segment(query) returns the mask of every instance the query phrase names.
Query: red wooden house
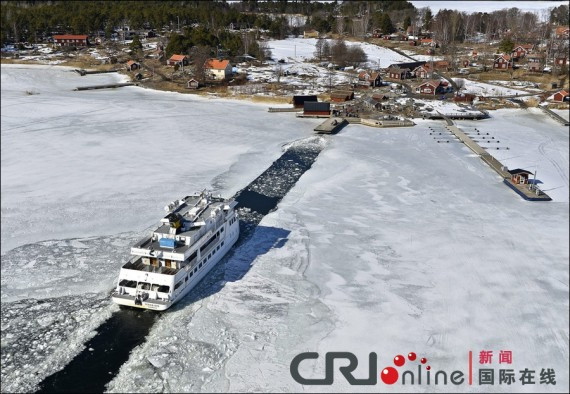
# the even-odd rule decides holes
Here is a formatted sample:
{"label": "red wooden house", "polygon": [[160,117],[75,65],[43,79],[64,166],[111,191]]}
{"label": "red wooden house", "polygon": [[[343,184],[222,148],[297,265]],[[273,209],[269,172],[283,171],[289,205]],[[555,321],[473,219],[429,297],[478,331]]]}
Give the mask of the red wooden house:
{"label": "red wooden house", "polygon": [[569,94],[568,91],[564,90],[561,90],[553,95],[553,101],[557,102],[561,102],[568,101]]}
{"label": "red wooden house", "polygon": [[369,86],[372,87],[376,87],[381,85],[381,78],[379,73],[375,72],[366,72],[364,71],[358,74],[359,85]]}
{"label": "red wooden house", "polygon": [[400,80],[409,78],[410,74],[410,73],[409,69],[404,69],[397,67],[393,67],[388,70],[388,74],[389,78],[394,79]]}
{"label": "red wooden house", "polygon": [[512,58],[520,58],[524,57],[532,50],[534,46],[531,44],[523,44],[515,46],[511,54]]}
{"label": "red wooden house", "polygon": [[434,95],[441,92],[442,90],[441,85],[441,81],[439,80],[430,80],[425,82],[424,82],[416,87],[416,93],[423,94]]}
{"label": "red wooden house", "polygon": [[413,70],[414,75],[415,73],[416,78],[420,78],[422,79],[429,78],[430,74],[430,66],[429,64],[426,64],[419,66]]}
{"label": "red wooden house", "polygon": [[62,46],[88,46],[88,35],[65,35],[54,35],[53,37],[55,45]]}
{"label": "red wooden house", "polygon": [[515,184],[528,184],[529,179],[529,175],[533,175],[533,173],[529,171],[522,169],[513,169],[515,170],[511,170],[507,171],[511,174],[511,181]]}
{"label": "red wooden house", "polygon": [[178,54],[173,54],[167,61],[167,65],[171,65],[172,66],[176,65],[176,64],[185,66],[188,65],[188,60],[187,56]]}
{"label": "red wooden house", "polygon": [[510,56],[508,55],[501,54],[496,57],[494,61],[493,67],[494,69],[505,70],[512,69],[512,60]]}

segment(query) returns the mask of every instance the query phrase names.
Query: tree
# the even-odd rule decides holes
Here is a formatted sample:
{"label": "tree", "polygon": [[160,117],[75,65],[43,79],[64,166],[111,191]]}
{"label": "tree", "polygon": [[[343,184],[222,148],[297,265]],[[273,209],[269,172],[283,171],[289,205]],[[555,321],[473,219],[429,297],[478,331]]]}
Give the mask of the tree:
{"label": "tree", "polygon": [[346,63],[356,66],[360,65],[361,63],[365,63],[367,60],[367,56],[363,49],[359,46],[357,45],[353,45],[348,48],[347,51],[345,58],[346,59]]}
{"label": "tree", "polygon": [[429,9],[428,7],[424,15],[423,24],[423,28],[427,30],[430,30],[433,17],[430,7]]}
{"label": "tree", "polygon": [[384,34],[389,34],[394,32],[395,30],[390,17],[387,13],[383,13],[381,18],[379,27]]}
{"label": "tree", "polygon": [[323,51],[323,57],[326,59],[330,58],[331,54],[331,47],[328,41],[326,40],[325,40],[322,51]]}
{"label": "tree", "polygon": [[338,65],[338,66],[343,67],[346,65],[346,62],[347,46],[343,39],[339,39],[332,45],[331,50],[332,61]]}
{"label": "tree", "polygon": [[514,43],[511,39],[507,38],[506,38],[502,40],[499,45],[499,51],[503,52],[501,53],[509,54],[511,53],[514,47]]}
{"label": "tree", "polygon": [[559,25],[564,25],[568,26],[570,22],[569,19],[569,8],[567,4],[564,4],[557,7],[552,8],[549,19],[551,23]]}
{"label": "tree", "polygon": [[143,46],[137,34],[135,36],[129,46],[132,51],[135,52],[142,50]]}
{"label": "tree", "polygon": [[205,70],[204,67],[206,60],[210,57],[211,51],[209,47],[203,46],[194,46],[191,50],[191,56],[194,61],[194,78],[203,84],[206,80]]}
{"label": "tree", "polygon": [[411,24],[412,23],[411,18],[410,16],[407,16],[404,21],[404,23],[403,28],[405,32]]}
{"label": "tree", "polygon": [[177,34],[172,34],[168,43],[166,47],[166,56],[167,58],[174,54],[178,54],[185,53],[188,48],[184,36]]}
{"label": "tree", "polygon": [[321,38],[319,38],[316,43],[315,47],[314,56],[320,61],[322,61],[324,56],[324,48],[326,41],[325,39]]}

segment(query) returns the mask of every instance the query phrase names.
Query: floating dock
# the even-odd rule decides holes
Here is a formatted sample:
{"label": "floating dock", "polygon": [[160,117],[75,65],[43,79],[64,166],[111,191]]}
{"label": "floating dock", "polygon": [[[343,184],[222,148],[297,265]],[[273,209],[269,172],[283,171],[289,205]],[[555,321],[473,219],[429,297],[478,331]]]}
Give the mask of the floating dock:
{"label": "floating dock", "polygon": [[268,110],[270,112],[300,112],[304,109],[300,108],[288,108],[290,107],[285,108],[273,107],[269,107]]}
{"label": "floating dock", "polygon": [[84,76],[90,74],[110,73],[113,73],[118,71],[116,70],[95,70],[89,71],[82,69],[75,69],[73,70],[82,76]]}
{"label": "floating dock", "polygon": [[78,91],[89,90],[100,89],[115,88],[127,86],[133,86],[136,84],[132,83],[128,82],[129,83],[117,83],[113,84],[97,85],[78,87],[73,90]]}
{"label": "floating dock", "polygon": [[335,134],[348,124],[347,120],[343,118],[329,118],[322,123],[313,130],[319,134]]}
{"label": "floating dock", "polygon": [[383,128],[394,127],[410,127],[415,125],[415,123],[409,120],[380,120],[374,119],[361,118],[360,123],[367,126]]}
{"label": "floating dock", "polygon": [[550,201],[552,200],[548,195],[537,188],[530,189],[528,186],[533,186],[526,184],[522,185],[514,183],[510,178],[506,178],[503,182],[518,194],[524,199],[530,201]]}
{"label": "floating dock", "polygon": [[551,201],[551,198],[534,185],[522,184],[516,184],[511,179],[511,173],[507,172],[507,167],[490,154],[460,129],[446,116],[442,115],[447,123],[446,128],[460,141],[468,147],[503,178],[504,183],[516,192],[523,198],[530,201]]}
{"label": "floating dock", "polygon": [[444,114],[438,113],[422,114],[423,117],[429,119],[443,119],[447,118],[451,119],[468,120],[478,120],[488,118],[489,114],[485,112],[480,111],[479,113],[462,113]]}
{"label": "floating dock", "polygon": [[569,126],[570,125],[570,121],[567,120],[563,118],[559,115],[555,113],[549,109],[543,106],[538,106],[543,112],[552,118],[560,123],[565,126]]}

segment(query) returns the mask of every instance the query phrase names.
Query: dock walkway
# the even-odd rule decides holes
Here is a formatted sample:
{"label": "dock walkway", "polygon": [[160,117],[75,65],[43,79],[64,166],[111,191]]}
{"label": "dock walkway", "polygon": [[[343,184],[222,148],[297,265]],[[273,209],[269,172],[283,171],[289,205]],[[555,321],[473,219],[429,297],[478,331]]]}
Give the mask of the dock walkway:
{"label": "dock walkway", "polygon": [[511,175],[503,164],[490,154],[454,124],[452,120],[444,116],[447,123],[446,128],[468,147],[503,178],[504,183],[525,199],[531,201],[550,201],[551,199],[547,194],[543,192],[537,187],[529,188],[529,185],[514,184],[511,180]]}
{"label": "dock walkway", "polygon": [[269,107],[268,110],[268,112],[300,112],[304,110],[301,108],[292,108],[288,107],[284,108],[278,107]]}
{"label": "dock walkway", "polygon": [[559,115],[555,113],[549,109],[543,106],[538,106],[542,111],[552,118],[560,123],[565,126],[569,126],[570,125],[570,121],[567,120],[563,118]]}
{"label": "dock walkway", "polygon": [[320,134],[334,134],[341,130],[345,126],[349,123],[345,118],[329,118],[322,123],[313,130]]}
{"label": "dock walkway", "polygon": [[110,84],[98,85],[86,86],[78,87],[73,90],[77,91],[90,90],[98,89],[115,88],[127,86],[132,86],[136,84],[132,83],[128,82],[129,83],[120,83]]}

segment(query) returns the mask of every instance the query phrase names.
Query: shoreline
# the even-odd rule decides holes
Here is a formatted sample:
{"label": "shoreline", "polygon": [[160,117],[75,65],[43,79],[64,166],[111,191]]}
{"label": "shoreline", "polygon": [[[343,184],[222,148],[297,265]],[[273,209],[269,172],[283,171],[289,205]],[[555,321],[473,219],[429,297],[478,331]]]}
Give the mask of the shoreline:
{"label": "shoreline", "polygon": [[[257,95],[233,94],[225,90],[220,92],[218,87],[197,90],[187,89],[172,81],[135,81],[124,69],[120,68],[115,71],[121,77],[119,82],[132,82],[138,87],[158,92],[177,93],[198,98],[228,100],[242,102],[246,102],[257,105],[268,105],[288,107],[292,104],[292,96],[279,96]],[[77,68],[91,71],[107,71],[115,68],[118,64],[93,64],[82,59],[65,61],[55,64],[48,64],[30,60],[10,59],[2,58],[0,61],[0,66],[26,66],[30,68],[38,67],[41,68],[51,68],[55,67],[68,68],[70,72]],[[479,106],[481,110],[494,111],[500,109],[516,109],[520,107],[516,106],[511,107],[501,104],[493,106],[486,103]],[[552,102],[548,102],[545,108],[559,110],[567,110],[570,108],[568,104]],[[327,95],[318,95],[321,101]]]}

